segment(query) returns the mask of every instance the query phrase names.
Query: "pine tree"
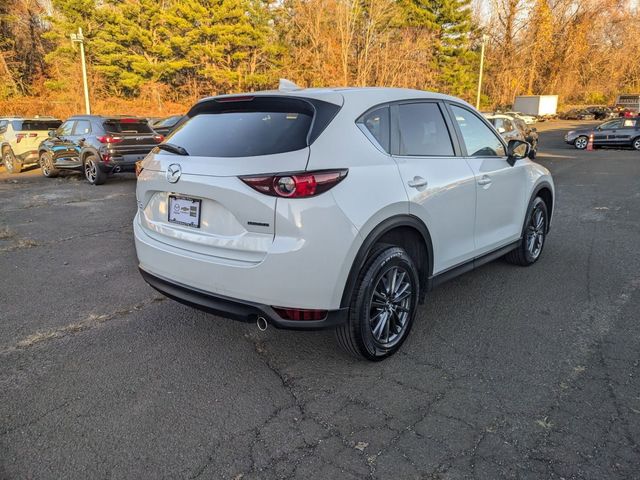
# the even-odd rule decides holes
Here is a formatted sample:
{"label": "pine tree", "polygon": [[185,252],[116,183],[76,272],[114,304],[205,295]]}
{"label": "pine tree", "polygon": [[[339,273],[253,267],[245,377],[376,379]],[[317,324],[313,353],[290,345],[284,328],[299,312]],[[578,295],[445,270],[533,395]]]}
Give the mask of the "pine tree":
{"label": "pine tree", "polygon": [[469,96],[474,89],[477,58],[477,53],[472,50],[472,43],[475,30],[471,15],[471,0],[401,0],[405,13],[405,21],[408,26],[425,28],[433,32],[433,67],[437,72],[437,88],[441,91],[454,95]]}

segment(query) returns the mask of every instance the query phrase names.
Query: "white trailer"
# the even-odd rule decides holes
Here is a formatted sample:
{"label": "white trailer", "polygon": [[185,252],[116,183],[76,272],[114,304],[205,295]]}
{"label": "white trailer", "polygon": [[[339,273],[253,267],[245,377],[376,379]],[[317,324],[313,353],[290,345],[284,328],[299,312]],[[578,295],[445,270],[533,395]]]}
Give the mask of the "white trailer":
{"label": "white trailer", "polygon": [[530,96],[516,96],[514,101],[513,110],[519,112],[531,115],[540,116],[554,115],[557,113],[558,95],[532,95]]}

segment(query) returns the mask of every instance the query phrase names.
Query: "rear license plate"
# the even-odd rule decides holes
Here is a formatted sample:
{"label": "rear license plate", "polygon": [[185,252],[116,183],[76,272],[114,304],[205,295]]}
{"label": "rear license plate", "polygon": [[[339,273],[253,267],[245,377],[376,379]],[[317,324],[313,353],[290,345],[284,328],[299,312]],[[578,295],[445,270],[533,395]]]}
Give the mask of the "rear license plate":
{"label": "rear license plate", "polygon": [[200,228],[200,218],[201,200],[193,198],[171,195],[169,197],[168,222],[175,223],[196,228]]}

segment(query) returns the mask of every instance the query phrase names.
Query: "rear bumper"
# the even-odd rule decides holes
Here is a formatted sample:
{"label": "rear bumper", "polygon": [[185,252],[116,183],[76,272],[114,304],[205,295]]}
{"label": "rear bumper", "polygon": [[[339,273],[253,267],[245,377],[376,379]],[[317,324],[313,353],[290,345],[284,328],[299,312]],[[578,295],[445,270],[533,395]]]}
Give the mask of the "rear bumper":
{"label": "rear bumper", "polygon": [[140,272],[145,281],[152,287],[164,295],[183,304],[224,317],[245,322],[256,322],[259,317],[263,317],[268,323],[278,328],[300,330],[313,330],[333,328],[347,321],[348,308],[330,311],[325,319],[316,321],[304,320],[297,321],[281,319],[271,306],[219,296],[154,275],[140,268]]}

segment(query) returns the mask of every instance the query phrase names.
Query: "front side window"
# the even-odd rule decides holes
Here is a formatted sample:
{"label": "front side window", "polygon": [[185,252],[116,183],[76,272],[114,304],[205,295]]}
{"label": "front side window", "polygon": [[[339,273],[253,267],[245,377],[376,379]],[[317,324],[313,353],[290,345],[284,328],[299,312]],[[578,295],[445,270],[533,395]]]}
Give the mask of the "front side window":
{"label": "front side window", "polygon": [[398,108],[399,155],[404,156],[454,156],[454,151],[450,135],[441,111],[437,103],[415,103],[411,104],[401,104]]}
{"label": "front side window", "polygon": [[608,129],[606,130],[621,128],[623,124],[623,120],[621,118],[620,120],[616,120],[610,121],[605,123],[600,126],[601,129]]}
{"label": "front side window", "polygon": [[466,146],[468,156],[506,156],[504,145],[501,141],[488,126],[469,110],[455,105],[451,105],[452,110]]}
{"label": "front side window", "polygon": [[371,111],[362,116],[358,121],[358,125],[365,129],[375,140],[383,150],[389,153],[390,145],[390,119],[389,108],[388,106],[384,106]]}
{"label": "front side window", "polygon": [[60,126],[57,132],[58,137],[59,136],[67,136],[71,135],[75,121],[67,121]]}

